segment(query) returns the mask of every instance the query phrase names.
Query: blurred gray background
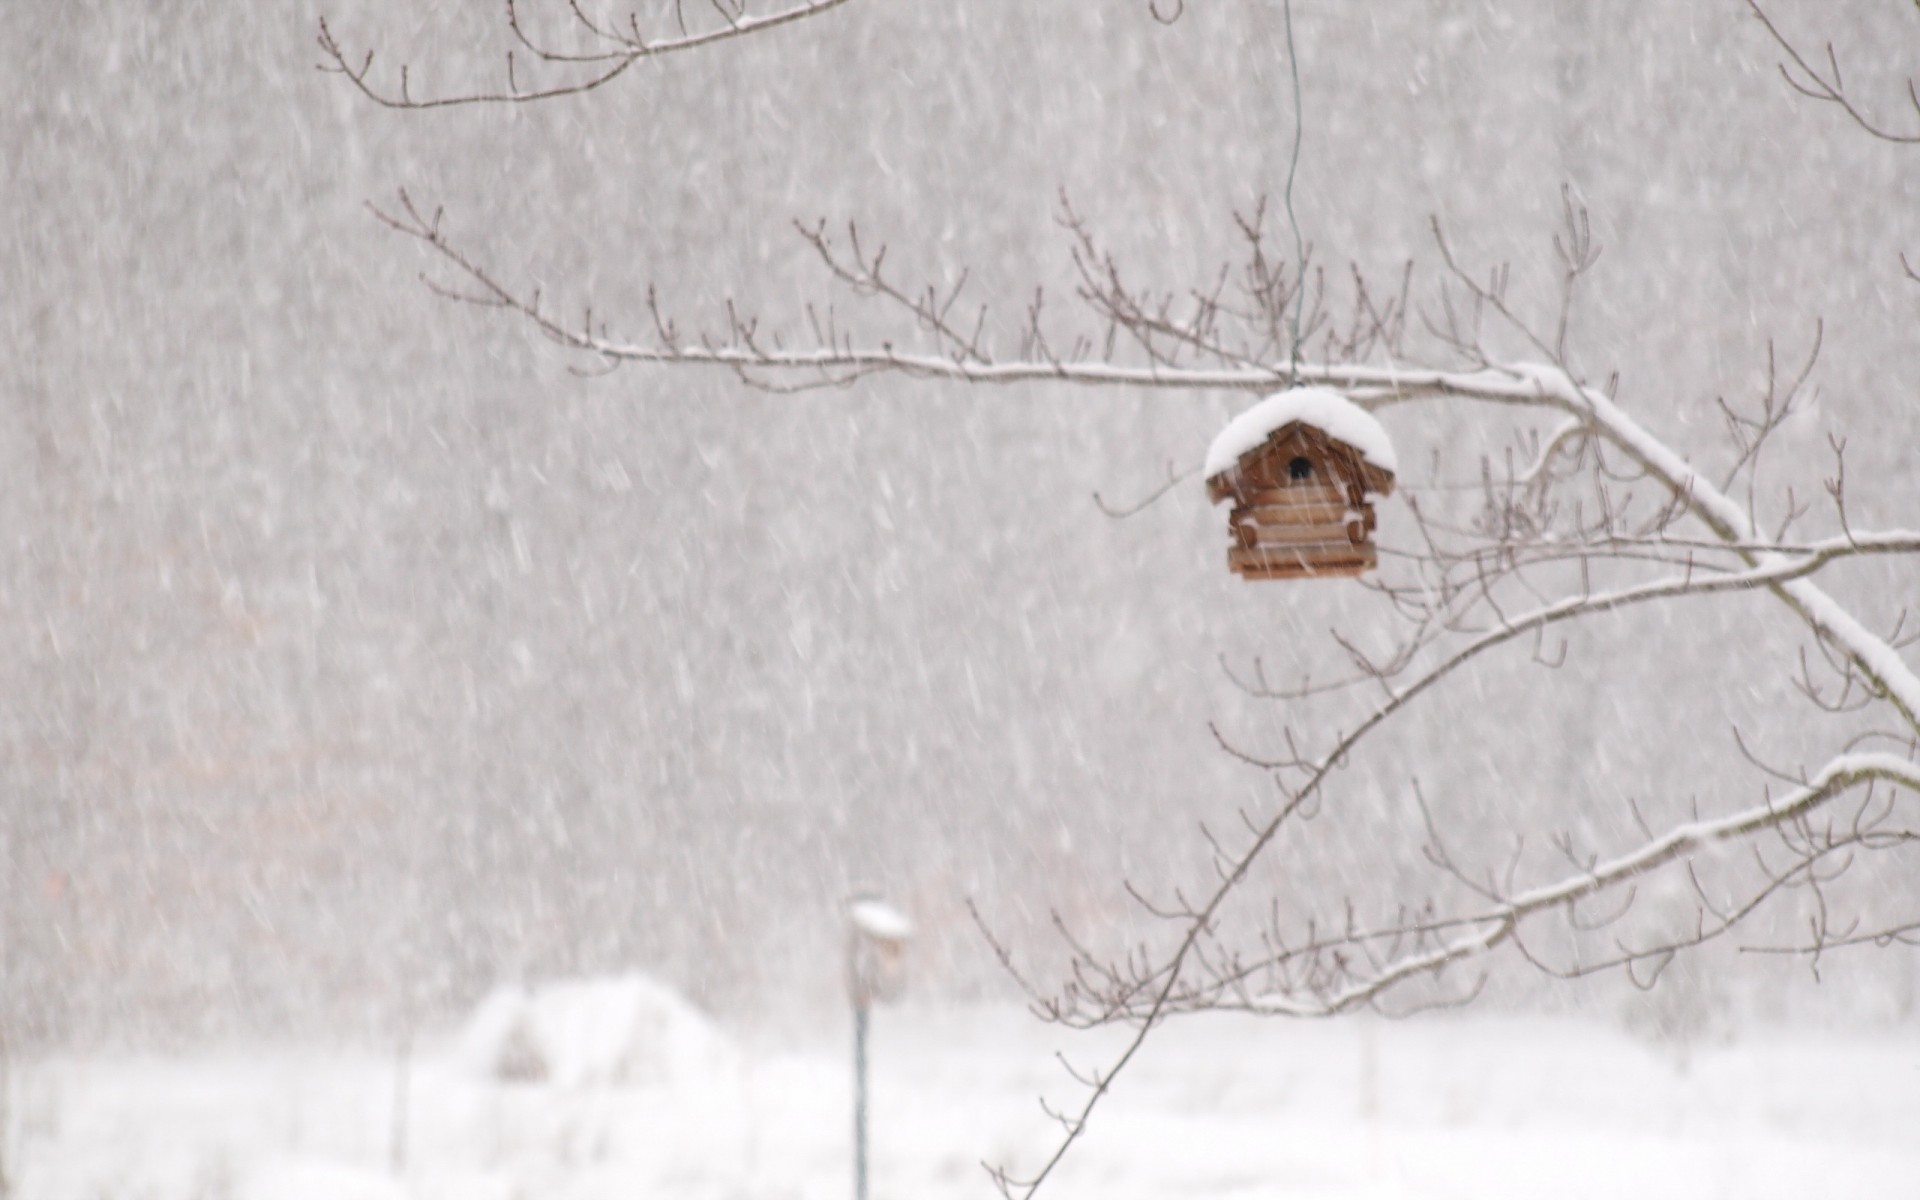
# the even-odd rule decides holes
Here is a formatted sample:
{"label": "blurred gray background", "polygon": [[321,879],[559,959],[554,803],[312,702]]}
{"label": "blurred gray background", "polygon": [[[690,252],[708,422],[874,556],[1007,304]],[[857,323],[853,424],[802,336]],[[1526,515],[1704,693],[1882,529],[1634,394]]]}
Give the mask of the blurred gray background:
{"label": "blurred gray background", "polygon": [[[596,95],[533,107],[387,112],[317,68],[316,19],[425,91],[494,84],[507,40],[497,4],[156,0],[24,6],[0,50],[0,535],[0,816],[6,832],[5,1006],[14,1039],[43,1045],[249,1032],[379,1030],[466,1002],[498,980],[639,966],[742,1019],[821,1012],[838,994],[840,903],[854,885],[879,886],[920,919],[916,987],[957,997],[1007,989],[964,907],[968,897],[1045,978],[1053,910],[1101,938],[1140,931],[1122,879],[1157,887],[1205,877],[1197,824],[1271,799],[1263,777],[1219,752],[1207,723],[1254,747],[1291,717],[1242,698],[1219,665],[1333,663],[1335,622],[1383,634],[1349,589],[1244,585],[1223,569],[1223,521],[1194,482],[1124,522],[1102,515],[1191,464],[1244,397],[1035,387],[980,391],[884,378],[804,397],[766,396],[721,373],[630,368],[597,378],[507,317],[439,302],[418,281],[426,257],[368,215],[405,186],[503,275],[639,334],[649,284],[691,322],[731,299],[776,317],[836,295],[789,222],[856,219],[904,274],[957,275],[1014,319],[1037,284],[1065,301],[1071,265],[1054,217],[1062,188],[1141,280],[1186,287],[1234,252],[1232,213],[1283,187],[1293,115],[1278,5],[1196,1],[1168,28],[1139,4],[854,3],[781,32],[650,64]],[[1605,253],[1576,313],[1576,362],[1688,454],[1725,460],[1713,398],[1753,395],[1774,338],[1789,359],[1827,322],[1817,406],[1769,472],[1804,497],[1832,467],[1826,434],[1847,437],[1851,513],[1863,526],[1915,523],[1920,302],[1896,255],[1920,251],[1920,154],[1871,140],[1784,88],[1774,48],[1739,0],[1429,0],[1363,5],[1297,3],[1305,130],[1296,208],[1319,263],[1390,279],[1416,259],[1415,298],[1432,295],[1432,215],[1471,262],[1511,260],[1523,299],[1548,297],[1563,182],[1589,206]],[[1733,752],[1734,724],[1785,763],[1836,741],[1789,689],[1795,630],[1758,599],[1674,609],[1581,633],[1562,671],[1503,661],[1405,725],[1345,782],[1323,848],[1304,843],[1265,883],[1322,899],[1413,871],[1412,778],[1466,838],[1501,844],[1514,827],[1618,830],[1628,794],[1656,813],[1751,802],[1762,782]],[[1920,36],[1910,5],[1779,0],[1784,26],[1835,43],[1858,90],[1897,109]],[[1387,415],[1410,488],[1471,481],[1508,432],[1459,410]],[[1859,1019],[1914,1011],[1912,953],[1834,961],[1812,1009]],[[1732,955],[1717,978],[1729,1011],[1760,1011],[1808,983],[1805,966]],[[1835,588],[1875,621],[1920,598],[1912,566],[1851,567]]]}

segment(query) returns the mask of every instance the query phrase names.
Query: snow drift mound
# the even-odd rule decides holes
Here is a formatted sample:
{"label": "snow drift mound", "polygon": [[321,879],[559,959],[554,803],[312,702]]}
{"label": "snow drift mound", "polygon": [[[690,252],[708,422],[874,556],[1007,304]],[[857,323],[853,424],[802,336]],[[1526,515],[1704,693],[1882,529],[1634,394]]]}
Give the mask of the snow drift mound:
{"label": "snow drift mound", "polygon": [[637,973],[615,978],[554,981],[537,987],[511,986],[499,988],[482,1000],[461,1035],[455,1052],[462,1067],[477,1076],[496,1081],[549,1083],[561,1086],[666,1084],[710,1075],[733,1067],[733,1048],[707,1018],[672,990]]}

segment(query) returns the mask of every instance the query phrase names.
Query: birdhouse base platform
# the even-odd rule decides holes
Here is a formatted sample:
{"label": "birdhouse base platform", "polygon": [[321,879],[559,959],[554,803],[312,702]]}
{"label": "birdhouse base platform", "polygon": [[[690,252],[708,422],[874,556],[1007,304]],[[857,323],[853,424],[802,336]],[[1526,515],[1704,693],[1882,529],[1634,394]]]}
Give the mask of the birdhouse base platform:
{"label": "birdhouse base platform", "polygon": [[1234,573],[1249,581],[1357,577],[1377,566],[1377,557],[1372,545],[1356,545],[1344,540],[1338,543],[1285,546],[1235,547],[1228,550],[1228,565]]}

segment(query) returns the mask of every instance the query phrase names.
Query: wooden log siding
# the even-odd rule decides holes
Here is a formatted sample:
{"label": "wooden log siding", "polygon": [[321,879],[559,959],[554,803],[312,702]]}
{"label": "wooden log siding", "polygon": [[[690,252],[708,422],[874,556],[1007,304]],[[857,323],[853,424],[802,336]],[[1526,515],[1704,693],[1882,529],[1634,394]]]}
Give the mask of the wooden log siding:
{"label": "wooden log siding", "polygon": [[1352,507],[1348,496],[1341,491],[1330,487],[1287,489],[1282,488],[1254,490],[1239,500],[1239,507],[1265,509],[1295,513],[1303,512],[1317,519],[1320,512],[1332,512],[1335,519]]}
{"label": "wooden log siding", "polygon": [[1366,539],[1365,523],[1357,519],[1351,522],[1300,524],[1268,524],[1235,520],[1232,525],[1233,535],[1240,546],[1300,546],[1321,544],[1347,546],[1360,544]]}
{"label": "wooden log siding", "polygon": [[1230,520],[1235,523],[1246,521],[1261,524],[1320,524],[1343,525],[1359,521],[1369,533],[1376,527],[1377,521],[1371,504],[1313,502],[1304,504],[1271,504],[1256,498],[1250,504],[1237,506],[1230,512]]}

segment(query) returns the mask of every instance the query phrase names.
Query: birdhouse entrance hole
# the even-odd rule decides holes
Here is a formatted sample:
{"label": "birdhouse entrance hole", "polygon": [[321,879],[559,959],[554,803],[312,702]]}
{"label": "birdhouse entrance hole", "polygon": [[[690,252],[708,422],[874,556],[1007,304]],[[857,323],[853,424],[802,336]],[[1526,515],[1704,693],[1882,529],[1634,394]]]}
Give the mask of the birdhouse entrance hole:
{"label": "birdhouse entrance hole", "polygon": [[1310,479],[1312,475],[1312,461],[1304,456],[1295,456],[1289,464],[1289,471],[1290,479],[1294,481],[1304,481]]}

